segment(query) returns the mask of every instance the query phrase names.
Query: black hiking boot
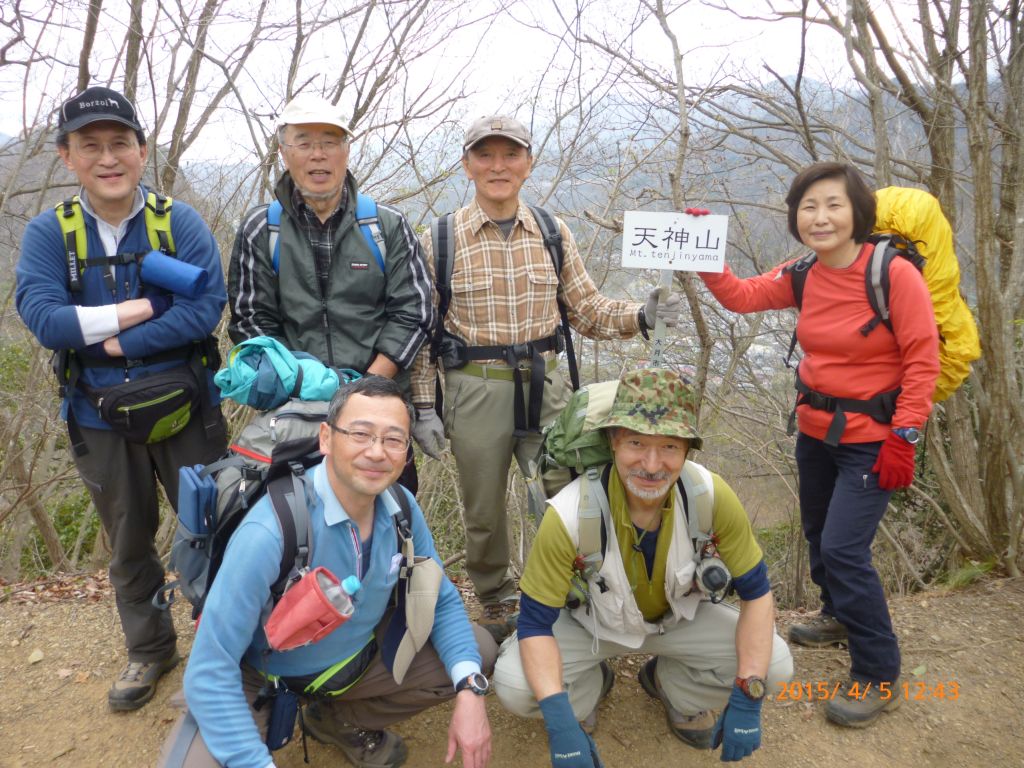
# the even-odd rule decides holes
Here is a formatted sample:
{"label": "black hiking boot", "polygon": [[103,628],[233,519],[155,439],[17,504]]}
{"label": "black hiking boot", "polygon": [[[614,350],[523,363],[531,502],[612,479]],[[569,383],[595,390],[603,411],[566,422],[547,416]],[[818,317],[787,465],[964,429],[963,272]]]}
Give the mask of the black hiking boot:
{"label": "black hiking boot", "polygon": [[830,614],[821,613],[805,622],[792,625],[789,631],[789,639],[791,643],[807,647],[825,647],[838,644],[846,644],[848,635],[846,627]]}
{"label": "black hiking boot", "polygon": [[403,765],[408,755],[408,750],[402,738],[393,732],[382,730],[368,730],[332,722],[329,716],[325,718],[316,703],[306,707],[302,720],[305,731],[317,741],[334,746],[340,749],[350,763],[357,768],[396,768]]}
{"label": "black hiking boot", "polygon": [[120,674],[108,692],[108,707],[114,711],[131,711],[139,709],[152,699],[159,679],[179,663],[180,658],[176,651],[169,657],[161,661],[151,662],[129,662]]}
{"label": "black hiking boot", "polygon": [[844,727],[861,728],[869,726],[884,712],[890,712],[898,708],[902,700],[898,686],[898,680],[883,684],[858,682],[852,680],[844,683],[835,697],[828,701],[825,710],[826,718],[831,722]]}
{"label": "black hiking boot", "polygon": [[674,736],[689,746],[699,749],[710,749],[715,721],[714,715],[709,710],[702,710],[693,715],[685,715],[674,709],[658,683],[655,674],[658,656],[654,656],[638,671],[638,680],[646,693],[653,698],[659,700],[665,710],[668,727]]}
{"label": "black hiking boot", "polygon": [[475,622],[490,634],[499,646],[516,628],[518,619],[518,602],[513,600],[507,600],[496,603],[490,603],[482,605],[482,614]]}
{"label": "black hiking boot", "polygon": [[615,681],[614,673],[606,661],[602,661],[599,665],[602,673],[602,685],[598,700],[593,709],[580,723],[582,730],[589,735],[592,735],[596,729],[597,721],[597,710],[601,703],[606,699],[614,685]]}

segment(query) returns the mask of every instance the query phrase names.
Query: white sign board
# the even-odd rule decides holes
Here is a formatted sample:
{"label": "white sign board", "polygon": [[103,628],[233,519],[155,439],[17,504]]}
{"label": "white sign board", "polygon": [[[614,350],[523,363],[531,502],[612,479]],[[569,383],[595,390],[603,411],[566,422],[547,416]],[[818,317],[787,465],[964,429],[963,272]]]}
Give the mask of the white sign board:
{"label": "white sign board", "polygon": [[622,266],[628,268],[642,268],[681,271],[723,272],[725,261],[728,216],[722,215],[695,216],[683,213],[663,212],[627,211],[624,215],[622,242]]}

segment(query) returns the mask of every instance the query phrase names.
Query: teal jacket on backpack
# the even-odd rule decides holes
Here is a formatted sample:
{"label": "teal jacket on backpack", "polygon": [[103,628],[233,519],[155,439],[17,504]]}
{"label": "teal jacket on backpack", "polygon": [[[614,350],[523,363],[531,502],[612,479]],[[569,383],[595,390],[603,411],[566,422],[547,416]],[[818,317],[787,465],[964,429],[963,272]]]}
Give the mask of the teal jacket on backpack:
{"label": "teal jacket on backpack", "polygon": [[274,192],[283,209],[279,239],[280,263],[275,271],[265,204],[247,212],[237,234],[228,271],[228,290],[231,319],[228,332],[234,344],[260,335],[274,337],[290,350],[307,352],[333,368],[350,368],[363,374],[377,353],[382,353],[400,367],[399,383],[406,384],[408,369],[433,328],[434,310],[431,301],[431,286],[420,247],[409,224],[397,210],[384,205],[377,205],[377,218],[384,241],[384,271],[356,223],[355,204],[358,193],[353,175],[346,175],[347,201],[338,227],[333,231],[330,267],[323,284],[317,273],[314,250],[303,230],[293,202],[294,183],[288,173],[283,174]]}

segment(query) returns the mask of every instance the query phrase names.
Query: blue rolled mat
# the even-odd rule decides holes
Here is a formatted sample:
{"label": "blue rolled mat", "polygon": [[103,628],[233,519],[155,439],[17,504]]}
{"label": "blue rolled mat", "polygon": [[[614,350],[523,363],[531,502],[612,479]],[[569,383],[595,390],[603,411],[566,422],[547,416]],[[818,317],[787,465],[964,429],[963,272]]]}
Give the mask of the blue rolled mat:
{"label": "blue rolled mat", "polygon": [[199,298],[205,288],[208,276],[206,271],[196,266],[156,251],[151,251],[144,256],[141,263],[141,275],[143,282],[191,299]]}

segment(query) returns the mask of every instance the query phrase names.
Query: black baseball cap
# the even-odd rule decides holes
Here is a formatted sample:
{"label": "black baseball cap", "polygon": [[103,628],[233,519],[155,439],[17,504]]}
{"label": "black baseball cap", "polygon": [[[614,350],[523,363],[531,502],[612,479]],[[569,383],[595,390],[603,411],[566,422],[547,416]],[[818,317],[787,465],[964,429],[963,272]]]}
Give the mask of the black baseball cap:
{"label": "black baseball cap", "polygon": [[62,103],[58,119],[58,130],[62,133],[68,133],[78,130],[91,123],[99,121],[111,121],[123,124],[137,131],[143,130],[137,117],[134,105],[121,93],[108,88],[96,86],[87,89]]}

